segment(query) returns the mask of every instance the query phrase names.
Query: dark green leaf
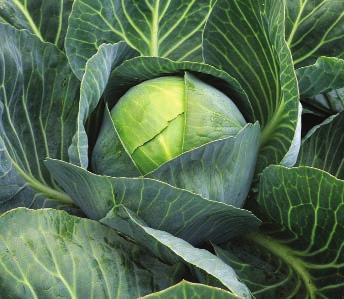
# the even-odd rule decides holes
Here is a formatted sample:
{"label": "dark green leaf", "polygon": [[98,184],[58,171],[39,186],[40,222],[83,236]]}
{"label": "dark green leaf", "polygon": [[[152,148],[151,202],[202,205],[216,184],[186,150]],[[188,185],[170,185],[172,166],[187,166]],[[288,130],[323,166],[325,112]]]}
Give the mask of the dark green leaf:
{"label": "dark green leaf", "polygon": [[343,42],[344,34],[344,2],[341,0],[314,0],[310,1],[306,0],[287,0],[286,19],[286,28],[287,40],[293,54],[294,62],[297,67],[313,64],[321,56],[326,56],[344,58],[344,46]]}
{"label": "dark green leaf", "polygon": [[138,50],[142,55],[166,57],[176,60],[194,60],[201,61],[202,32],[211,8],[213,0],[195,1],[180,0],[170,1],[149,0],[145,1],[130,0],[128,1],[112,0],[76,0],[71,14],[66,41],[66,50],[75,73],[80,79],[83,73],[86,61],[96,52],[102,43],[124,41],[133,48]]}
{"label": "dark green leaf", "polygon": [[48,157],[62,159],[68,159],[67,150],[75,130],[75,120],[77,116],[77,103],[79,82],[72,73],[68,65],[66,57],[54,45],[42,42],[37,38],[26,31],[19,31],[8,25],[0,24],[0,111],[1,119],[0,128],[1,168],[0,183],[5,197],[0,199],[4,205],[1,210],[17,206],[30,206],[34,207],[51,206],[51,201],[66,204],[72,204],[70,197],[61,191],[53,180],[43,164],[43,160]]}
{"label": "dark green leaf", "polygon": [[163,182],[146,178],[118,178],[96,175],[76,166],[62,161],[48,160],[46,164],[52,174],[64,189],[90,218],[99,219],[105,216],[112,208],[122,204],[127,208],[133,211],[151,227],[167,231],[194,244],[202,242],[209,239],[214,240],[226,240],[232,236],[254,230],[259,224],[259,220],[248,211],[218,202],[206,199],[189,191],[177,188]]}
{"label": "dark green leaf", "polygon": [[257,298],[330,298],[341,298],[344,294],[343,274],[344,270],[344,245],[342,237],[344,233],[344,181],[338,179],[322,170],[304,166],[290,169],[280,166],[270,166],[263,172],[258,201],[261,207],[271,220],[281,226],[281,229],[269,230],[264,230],[260,233],[247,236],[247,238],[232,242],[225,246],[224,250],[218,249],[218,254],[236,270],[238,274],[251,289]]}
{"label": "dark green leaf", "polygon": [[67,21],[72,8],[73,0],[6,0],[0,2],[0,16],[5,21],[19,29],[26,29],[30,31],[42,41],[47,41],[53,43],[61,49],[64,47],[64,40],[67,29]]}
{"label": "dark green leaf", "polygon": [[167,232],[153,229],[147,226],[136,218],[132,213],[123,207],[118,207],[118,210],[113,210],[104,218],[99,221],[113,227],[134,239],[140,244],[148,248],[157,256],[165,260],[173,260],[177,257],[192,268],[194,268],[212,277],[224,287],[228,289],[234,294],[243,298],[251,298],[248,288],[242,283],[238,279],[233,269],[224,263],[215,256],[206,250],[194,248],[188,243],[182,239],[177,238]]}
{"label": "dark green leaf", "polygon": [[[262,143],[257,167],[259,172],[267,165],[273,163],[279,163],[288,152],[294,141],[298,143],[295,133],[299,135],[300,131],[296,130],[298,119],[298,92],[296,78],[292,63],[291,55],[284,38],[284,1],[260,0],[218,0],[206,24],[203,40],[203,55],[206,62],[221,68],[233,77],[237,79],[248,96],[250,105],[239,108],[248,121],[253,122],[258,120],[262,127]],[[292,150],[297,152],[297,146]]]}

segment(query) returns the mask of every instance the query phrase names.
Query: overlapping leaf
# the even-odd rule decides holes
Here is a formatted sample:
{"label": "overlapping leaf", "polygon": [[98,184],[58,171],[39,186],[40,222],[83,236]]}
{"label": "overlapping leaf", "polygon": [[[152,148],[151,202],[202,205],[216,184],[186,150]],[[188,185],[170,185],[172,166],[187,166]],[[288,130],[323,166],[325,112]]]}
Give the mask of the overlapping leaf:
{"label": "overlapping leaf", "polygon": [[344,109],[344,60],[336,58],[320,57],[314,65],[303,67],[297,70],[297,73],[299,84],[300,93],[303,103],[318,110],[326,115],[343,111]]}
{"label": "overlapping leaf", "polygon": [[178,157],[164,164],[146,176],[160,180],[176,187],[188,190],[201,195],[205,198],[222,202],[233,205],[237,207],[242,207],[249,191],[251,183],[254,173],[259,146],[260,128],[258,124],[253,125],[248,125],[234,137],[219,140],[185,153]]}
{"label": "overlapping leaf", "polygon": [[37,38],[26,31],[19,31],[6,24],[0,24],[0,107],[1,121],[0,125],[1,175],[0,179],[2,188],[2,192],[5,196],[0,199],[4,205],[1,210],[23,205],[37,207],[51,205],[50,201],[67,204],[73,203],[69,196],[60,191],[43,164],[43,160],[48,157],[67,159],[67,149],[75,130],[75,121],[77,114],[78,81],[71,72],[65,57],[54,45],[43,43]]}
{"label": "overlapping leaf", "polygon": [[209,239],[214,240],[223,240],[235,235],[254,230],[259,224],[259,220],[251,213],[233,206],[206,199],[192,192],[174,187],[168,184],[153,179],[143,178],[118,178],[96,175],[74,165],[55,160],[47,160],[47,167],[64,189],[90,218],[99,219],[103,217],[113,208],[121,204],[133,211],[139,217],[145,221],[150,227],[167,231],[194,244],[202,242]]}
{"label": "overlapping leaf", "polygon": [[286,15],[286,31],[288,43],[291,49],[296,67],[299,67],[312,64],[321,56],[326,56],[344,58],[344,46],[342,41],[344,37],[344,2],[341,0],[287,0]]}
{"label": "overlapping leaf", "polygon": [[217,254],[235,269],[257,298],[276,297],[289,298],[341,298],[344,294],[344,245],[342,236],[344,232],[344,183],[343,179],[344,147],[342,132],[344,128],[343,119],[343,113],[332,117],[309,133],[302,145],[299,166],[291,169],[280,166],[270,166],[263,172],[260,186],[258,202],[270,220],[279,225],[274,227],[266,227],[257,234],[251,234],[244,238],[232,241],[222,248],[216,247]]}
{"label": "overlapping leaf", "polygon": [[97,51],[99,46],[104,42],[113,43],[120,41],[124,41],[133,48],[138,50],[142,55],[151,56],[167,57],[176,60],[194,60],[201,61],[202,31],[214,1],[210,0],[198,1],[194,0],[190,1],[183,0],[169,1],[149,0],[141,1],[131,0],[127,1],[119,0],[76,0],[70,17],[66,42],[66,50],[75,74],[80,78],[83,74],[86,61]]}
{"label": "overlapping leaf", "polygon": [[203,274],[210,276],[220,285],[230,290],[233,294],[242,298],[251,298],[250,292],[246,286],[238,280],[237,276],[233,269],[215,256],[206,250],[195,248],[183,240],[175,237],[167,232],[153,229],[140,222],[130,211],[123,207],[119,206],[117,211],[112,210],[100,221],[114,228],[136,240],[140,244],[145,247],[150,249],[154,254],[164,260],[173,262],[177,257],[189,266],[193,270],[195,269]]}
{"label": "overlapping leaf", "polygon": [[58,1],[54,0],[6,0],[0,2],[0,17],[6,22],[19,29],[26,29],[30,31],[42,41],[47,41],[53,43],[61,49],[64,47],[64,40],[67,29],[67,20],[72,8],[73,0],[62,0]]}
{"label": "overlapping leaf", "polygon": [[[79,108],[77,120],[77,129],[73,138],[73,142],[69,149],[69,157],[72,163],[79,165],[87,169],[89,160],[88,156],[89,152],[89,139],[85,127],[86,122],[99,103],[102,95],[108,83],[109,77],[112,70],[114,68],[125,60],[134,56],[138,53],[131,49],[123,42],[118,43],[113,45],[107,44],[102,45],[99,50],[86,64],[86,71],[81,83]],[[91,129],[95,130],[96,126],[94,123]]]}
{"label": "overlapping leaf", "polygon": [[[293,141],[299,144],[299,138],[295,138],[295,134],[299,135],[300,131],[296,130],[298,119],[298,89],[290,52],[284,40],[284,1],[255,1],[251,0],[247,1],[237,0],[233,1],[219,0],[216,4],[208,19],[203,36],[203,54],[205,62],[219,67],[238,80],[248,97],[250,105],[245,107],[238,103],[240,109],[248,121],[259,121],[263,129],[260,156],[258,160],[258,173],[267,165],[273,163],[279,163],[291,148]],[[297,154],[298,147],[292,147]]]}
{"label": "overlapping leaf", "polygon": [[0,278],[1,298],[100,298],[136,298],[170,286],[182,279],[183,267],[177,264],[171,266],[160,261],[146,251],[120,237],[111,229],[91,220],[78,218],[61,211],[46,209],[34,211],[20,208],[6,213],[0,217],[0,252]]}

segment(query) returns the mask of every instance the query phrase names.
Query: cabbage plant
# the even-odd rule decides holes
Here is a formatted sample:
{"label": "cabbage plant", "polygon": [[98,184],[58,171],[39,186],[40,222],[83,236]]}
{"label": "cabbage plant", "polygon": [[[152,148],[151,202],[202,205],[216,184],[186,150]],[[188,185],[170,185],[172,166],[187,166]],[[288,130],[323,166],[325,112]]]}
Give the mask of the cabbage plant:
{"label": "cabbage plant", "polygon": [[343,99],[344,79],[344,2],[320,0],[202,0],[196,1],[120,0],[5,0],[0,2],[0,290],[1,298],[335,298],[344,297],[344,177]]}

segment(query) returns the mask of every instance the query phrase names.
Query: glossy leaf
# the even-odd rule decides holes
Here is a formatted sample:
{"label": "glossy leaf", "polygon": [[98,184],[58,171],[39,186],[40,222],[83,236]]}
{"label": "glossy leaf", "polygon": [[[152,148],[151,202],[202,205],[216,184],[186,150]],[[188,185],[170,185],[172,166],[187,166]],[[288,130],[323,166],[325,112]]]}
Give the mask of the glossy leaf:
{"label": "glossy leaf", "polygon": [[0,227],[1,231],[0,248],[2,253],[0,259],[0,285],[2,298],[129,298],[135,298],[170,286],[180,280],[183,268],[178,265],[170,266],[161,262],[134,244],[118,236],[113,230],[93,221],[72,216],[64,212],[51,209],[44,209],[35,211],[21,208],[6,213],[0,217]]}
{"label": "glossy leaf", "polygon": [[66,50],[73,69],[77,76],[81,78],[86,62],[97,50],[102,43],[114,43],[120,41],[124,41],[133,48],[138,50],[142,55],[151,56],[167,57],[176,60],[194,60],[201,61],[202,31],[212,5],[213,0],[198,1],[194,0],[190,1],[183,0],[169,1],[161,1],[157,0],[141,1],[131,0],[127,1],[113,0],[76,0],[70,17],[66,42]]}
{"label": "glossy leaf", "polygon": [[84,212],[88,216],[93,219],[103,218],[112,208],[120,204],[131,210],[151,227],[167,231],[194,244],[200,243],[206,240],[225,240],[232,236],[253,230],[259,225],[259,220],[248,211],[218,202],[206,199],[192,192],[174,187],[166,183],[146,178],[118,178],[96,175],[76,166],[58,160],[48,160],[46,164],[51,173]]}
{"label": "glossy leaf", "polygon": [[219,67],[238,80],[248,97],[250,104],[250,109],[240,109],[248,121],[253,122],[258,120],[262,127],[262,143],[258,160],[258,172],[271,163],[279,163],[288,152],[294,139],[298,120],[298,89],[290,52],[284,40],[284,1],[255,1],[251,0],[247,1],[237,0],[233,1],[219,0],[210,15],[206,25],[203,40],[203,55],[206,63]]}
{"label": "glossy leaf", "polygon": [[190,299],[188,298],[199,299],[205,298],[212,299],[231,299],[240,298],[224,290],[205,285],[193,283],[185,281],[182,281],[176,285],[162,291],[151,294],[142,298],[145,299],[150,299],[169,298],[173,298]]}
{"label": "glossy leaf", "polygon": [[55,205],[51,201],[64,204],[72,204],[70,197],[61,191],[53,180],[43,164],[43,160],[48,157],[63,159],[67,159],[67,149],[75,129],[75,121],[77,114],[78,81],[71,72],[64,54],[53,45],[41,42],[38,38],[25,31],[19,31],[8,25],[0,24],[0,109],[1,121],[0,126],[1,170],[0,183],[6,196],[0,200],[4,205],[1,210],[7,209],[18,206],[27,206],[38,207]]}
{"label": "glossy leaf", "polygon": [[12,25],[18,29],[26,29],[33,33],[38,38],[42,41],[47,41],[52,43],[61,49],[64,47],[64,40],[67,29],[67,21],[72,8],[73,0],[6,0],[1,2],[0,17],[2,17],[4,21]]}
{"label": "glossy leaf", "polygon": [[311,1],[305,0],[287,0],[286,16],[286,32],[288,43],[293,54],[294,62],[297,68],[303,66],[313,64],[321,56],[326,56],[344,58],[344,46],[342,42],[344,35],[344,2],[341,0],[315,0]]}

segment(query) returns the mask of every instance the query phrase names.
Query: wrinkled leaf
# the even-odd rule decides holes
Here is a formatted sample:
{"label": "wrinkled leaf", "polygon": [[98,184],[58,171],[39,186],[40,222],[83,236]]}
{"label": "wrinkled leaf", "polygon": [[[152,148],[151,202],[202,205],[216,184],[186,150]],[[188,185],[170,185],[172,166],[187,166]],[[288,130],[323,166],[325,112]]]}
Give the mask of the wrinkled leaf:
{"label": "wrinkled leaf", "polygon": [[301,149],[298,161],[298,165],[303,166],[309,166],[324,170],[329,173],[340,179],[344,180],[344,137],[343,133],[344,127],[344,112],[341,113],[329,118],[322,124],[313,128],[304,139]]}
{"label": "wrinkled leaf", "polygon": [[331,114],[343,111],[344,109],[344,60],[336,58],[320,57],[314,65],[303,67],[297,70],[297,73],[301,98],[304,103],[321,111],[327,114]]}
{"label": "wrinkled leaf", "polygon": [[3,1],[0,1],[0,17],[2,17],[4,21],[19,29],[26,29],[30,31],[42,41],[47,41],[54,44],[61,49],[64,47],[64,40],[67,29],[67,21],[72,8],[73,0],[7,0]]}
{"label": "wrinkled leaf", "polygon": [[239,108],[248,121],[252,122],[259,121],[262,127],[262,137],[260,153],[258,160],[257,172],[261,171],[266,166],[272,163],[279,163],[287,153],[292,145],[294,138],[298,120],[298,92],[296,78],[292,64],[292,58],[284,39],[284,2],[268,0],[236,0],[232,1],[218,0],[207,22],[203,38],[203,54],[205,62],[220,68],[233,77],[237,79],[248,96],[250,106]]}
{"label": "wrinkled leaf", "polygon": [[104,42],[113,43],[120,41],[124,41],[133,48],[138,50],[142,55],[166,57],[176,60],[201,61],[202,32],[211,8],[213,0],[195,1],[180,0],[172,1],[161,1],[157,0],[141,1],[131,0],[127,1],[111,0],[76,0],[71,14],[66,41],[66,50],[73,69],[76,75],[81,79],[86,61],[97,51],[99,46]]}
{"label": "wrinkled leaf", "polygon": [[287,0],[286,15],[286,32],[288,44],[293,54],[294,62],[297,68],[303,66],[313,64],[321,56],[326,56],[344,58],[344,47],[343,43],[344,31],[344,2],[341,0]]}
{"label": "wrinkled leaf", "polygon": [[161,262],[134,244],[118,236],[113,230],[93,221],[72,216],[64,212],[50,209],[44,209],[35,211],[21,208],[6,213],[0,217],[1,236],[0,241],[0,278],[1,298],[110,298],[135,298],[170,286],[180,280],[182,272],[178,265],[170,266]]}
{"label": "wrinkled leaf", "polygon": [[72,204],[71,198],[60,190],[43,164],[43,160],[48,157],[67,160],[67,150],[75,129],[75,121],[77,114],[78,81],[72,73],[68,65],[66,57],[53,45],[41,41],[26,31],[19,31],[8,25],[0,24],[0,117],[0,147],[1,153],[0,160],[0,183],[4,197],[0,197],[1,211],[18,206],[39,207],[56,205],[52,202],[67,204]]}
{"label": "wrinkled leaf", "polygon": [[298,168],[287,168],[280,166],[271,166],[265,169],[262,175],[259,189],[258,204],[267,217],[273,224],[265,224],[259,233],[252,233],[245,237],[232,240],[225,245],[215,247],[217,255],[234,268],[243,282],[245,282],[257,298],[340,298],[344,293],[343,275],[344,271],[344,245],[342,236],[344,232],[344,193],[343,168],[344,158],[343,127],[343,113],[329,118],[322,124],[312,129],[305,138],[301,147]]}

